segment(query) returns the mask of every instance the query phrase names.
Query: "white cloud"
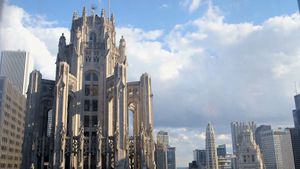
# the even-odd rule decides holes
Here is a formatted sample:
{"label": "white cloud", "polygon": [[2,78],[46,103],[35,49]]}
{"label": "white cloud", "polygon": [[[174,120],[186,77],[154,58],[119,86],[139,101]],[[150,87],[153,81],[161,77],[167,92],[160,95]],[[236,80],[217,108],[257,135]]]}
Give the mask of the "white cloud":
{"label": "white cloud", "polygon": [[190,13],[194,12],[201,6],[202,2],[202,0],[182,0],[179,2],[180,6],[187,8]]}
{"label": "white cloud", "polygon": [[59,36],[64,32],[68,35],[69,30],[65,28],[59,27],[54,27],[55,21],[47,21],[45,17],[39,16],[32,16],[24,11],[22,8],[8,4],[4,4],[4,12],[3,21],[1,25],[1,42],[6,42],[0,44],[0,50],[24,50],[29,51],[31,56],[35,63],[35,68],[41,71],[44,77],[52,79],[54,78],[55,70],[55,63],[56,55],[58,40]]}

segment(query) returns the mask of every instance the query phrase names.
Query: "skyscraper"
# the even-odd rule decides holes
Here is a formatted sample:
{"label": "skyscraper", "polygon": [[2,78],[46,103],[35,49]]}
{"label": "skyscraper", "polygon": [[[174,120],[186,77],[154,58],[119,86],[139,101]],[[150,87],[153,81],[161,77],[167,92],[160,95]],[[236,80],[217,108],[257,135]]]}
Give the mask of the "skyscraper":
{"label": "skyscraper", "polygon": [[260,146],[260,148],[262,143],[261,139],[261,135],[263,132],[271,130],[271,126],[269,125],[261,125],[258,127],[257,128],[255,132],[255,138],[256,144]]}
{"label": "skyscraper", "polygon": [[[138,81],[128,82],[128,60],[126,52],[126,42],[123,36],[117,43],[116,36],[115,15],[107,16],[103,8],[99,16],[94,12],[89,15],[84,7],[81,17],[76,11],[73,15],[69,45],[66,41],[66,37],[62,34],[58,41],[58,52],[56,62],[56,75],[53,92],[53,96],[47,96],[45,100],[32,101],[28,99],[27,108],[33,114],[41,115],[26,119],[28,124],[42,124],[36,127],[35,131],[44,131],[36,133],[27,127],[28,137],[32,136],[23,147],[38,147],[38,151],[25,151],[27,158],[23,158],[23,169],[33,168],[38,169],[46,167],[57,169],[71,169],[75,168],[102,169],[144,168],[155,169],[155,146],[153,136],[153,114],[152,101],[153,95],[150,75],[143,73]],[[40,77],[37,72],[31,79],[27,98],[41,98],[44,89],[37,93],[41,83],[35,83]],[[129,136],[129,113],[133,113],[133,136]],[[50,141],[48,145],[39,140],[48,135]],[[41,112],[41,108],[50,108]],[[39,120],[43,116],[44,124]],[[52,119],[48,116],[52,113]],[[36,106],[37,102],[41,104]]]}
{"label": "skyscraper", "polygon": [[206,162],[206,168],[209,169],[218,169],[218,163],[216,147],[215,140],[215,135],[213,127],[209,122],[206,129]]}
{"label": "skyscraper", "polygon": [[193,151],[193,157],[194,161],[196,161],[198,165],[202,167],[203,168],[205,168],[206,164],[206,150],[203,150],[197,149]]}
{"label": "skyscraper", "polygon": [[294,111],[293,109],[293,114],[294,124],[295,128],[291,128],[289,129],[290,131],[292,145],[294,158],[294,164],[296,169],[300,168],[300,94],[298,94],[294,96],[295,106],[296,107]]}
{"label": "skyscraper", "polygon": [[294,124],[295,128],[300,129],[300,94],[298,94],[294,96],[295,106],[296,107],[294,111],[293,109],[293,114]]}
{"label": "skyscraper", "polygon": [[263,158],[266,169],[295,169],[293,153],[291,140],[290,131],[288,130],[279,129],[275,130],[269,129],[271,130],[265,130],[265,131],[261,133],[260,138],[261,136],[261,143],[260,148],[263,155]]}
{"label": "skyscraper", "polygon": [[169,139],[168,132],[163,131],[159,131],[157,134],[157,144],[162,144],[166,146],[170,145],[169,144]]}
{"label": "skyscraper", "polygon": [[300,0],[296,0],[298,1],[298,8],[300,14]]}
{"label": "skyscraper", "polygon": [[243,122],[232,122],[231,124],[231,128],[232,142],[233,154],[235,154],[237,150],[239,143],[240,145],[241,139],[241,133],[245,131],[248,128],[250,128],[251,132],[254,133],[255,133],[256,128],[256,124],[253,122],[247,122],[249,123]]}
{"label": "skyscraper", "polygon": [[155,156],[156,166],[157,169],[168,169],[168,168],[167,151],[168,151],[166,146],[162,144],[156,144]]}
{"label": "skyscraper", "polygon": [[289,128],[290,132],[292,145],[294,160],[294,164],[296,169],[300,168],[300,129],[296,128],[291,128],[290,130]]}
{"label": "skyscraper", "polygon": [[168,147],[167,152],[167,159],[168,169],[176,169],[176,148],[174,147]]}
{"label": "skyscraper", "polygon": [[256,144],[254,139],[253,136],[252,130],[248,127],[240,134],[240,138],[241,140],[238,147],[236,154],[237,166],[238,169],[264,169],[264,166],[260,150],[258,145]]}
{"label": "skyscraper", "polygon": [[218,158],[219,156],[226,157],[227,153],[226,149],[226,145],[224,144],[220,145],[217,147],[217,154]]}
{"label": "skyscraper", "polygon": [[0,71],[0,75],[8,77],[12,84],[14,84],[22,93],[24,95],[26,94],[29,81],[29,75],[30,73],[33,69],[33,63],[28,52],[22,51],[3,51],[1,54]]}
{"label": "skyscraper", "polygon": [[10,168],[19,169],[21,164],[22,154],[21,154],[24,132],[24,122],[26,105],[26,101],[25,96],[21,93],[19,89],[12,84],[7,77],[0,76],[0,136],[0,169],[6,169]]}

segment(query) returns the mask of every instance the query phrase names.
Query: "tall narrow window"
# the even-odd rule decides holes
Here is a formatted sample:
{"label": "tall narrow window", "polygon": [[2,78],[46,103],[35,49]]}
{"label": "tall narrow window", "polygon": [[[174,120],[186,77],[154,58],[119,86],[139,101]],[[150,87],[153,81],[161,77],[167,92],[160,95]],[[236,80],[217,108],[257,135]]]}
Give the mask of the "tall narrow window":
{"label": "tall narrow window", "polygon": [[84,100],[84,111],[90,111],[90,101],[88,100]]}
{"label": "tall narrow window", "polygon": [[92,111],[98,111],[98,100],[93,100],[92,103]]}
{"label": "tall narrow window", "polygon": [[91,32],[89,35],[89,47],[91,48],[96,46],[96,33],[95,32]]}
{"label": "tall narrow window", "polygon": [[92,116],[92,127],[96,127],[97,126],[98,122],[97,116]]}
{"label": "tall narrow window", "polygon": [[84,127],[89,127],[89,116],[84,116]]}

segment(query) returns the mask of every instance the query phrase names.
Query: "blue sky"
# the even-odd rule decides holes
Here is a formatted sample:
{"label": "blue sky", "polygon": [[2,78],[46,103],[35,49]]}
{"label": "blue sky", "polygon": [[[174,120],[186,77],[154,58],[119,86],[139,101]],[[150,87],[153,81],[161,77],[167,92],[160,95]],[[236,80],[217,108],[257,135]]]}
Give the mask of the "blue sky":
{"label": "blue sky", "polygon": [[[171,145],[176,146],[178,166],[186,166],[192,159],[192,150],[205,148],[205,128],[208,122],[212,122],[216,131],[217,144],[227,144],[231,150],[230,121],[254,121],[258,124],[270,124],[275,128],[279,126],[284,127],[293,126],[292,112],[294,108],[293,97],[295,93],[295,82],[300,83],[300,47],[300,17],[298,13],[297,0],[121,0],[111,0],[111,10],[116,16],[117,37],[124,35],[128,46],[129,80],[137,80],[142,73],[147,72],[151,75],[154,95],[154,113],[155,131],[164,130],[169,132]],[[73,10],[81,12],[83,6],[90,8],[92,4],[97,4],[99,12],[102,7],[107,7],[106,1],[92,0],[88,1],[72,0],[10,0],[4,6],[3,16],[0,26],[0,50],[28,50],[35,61],[35,68],[43,72],[43,77],[53,79],[55,71],[55,61],[59,36],[64,32],[68,38]]]}
{"label": "blue sky", "polygon": [[[180,0],[111,0],[111,10],[117,17],[117,21],[118,25],[130,25],[148,30],[153,29],[171,29],[174,25],[192,20],[200,16],[205,12],[207,1],[202,0],[203,6],[192,12],[190,12],[183,7],[179,5]],[[298,10],[296,0],[213,0],[212,2],[219,7],[225,17],[225,21],[232,23],[248,22],[257,23],[261,23],[266,19],[274,16],[286,14],[292,14]],[[75,9],[81,13],[83,5],[89,8],[93,5],[97,6],[99,11],[102,7],[107,9],[107,1],[103,0],[85,0],[87,1],[79,0],[41,0],[11,0],[11,3],[21,7],[31,14],[36,15],[41,15],[48,18],[46,19],[58,21],[58,24],[70,28],[72,13]]]}

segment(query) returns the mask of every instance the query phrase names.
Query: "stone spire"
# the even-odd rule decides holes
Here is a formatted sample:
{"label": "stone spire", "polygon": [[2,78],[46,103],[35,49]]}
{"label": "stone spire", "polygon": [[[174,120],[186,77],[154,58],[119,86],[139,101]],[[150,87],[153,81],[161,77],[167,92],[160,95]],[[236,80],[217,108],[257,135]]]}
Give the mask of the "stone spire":
{"label": "stone spire", "polygon": [[86,17],[86,7],[83,7],[82,17]]}
{"label": "stone spire", "polygon": [[209,122],[206,129],[206,161],[207,169],[218,169],[218,162],[216,150],[215,140],[215,136],[213,127]]}

